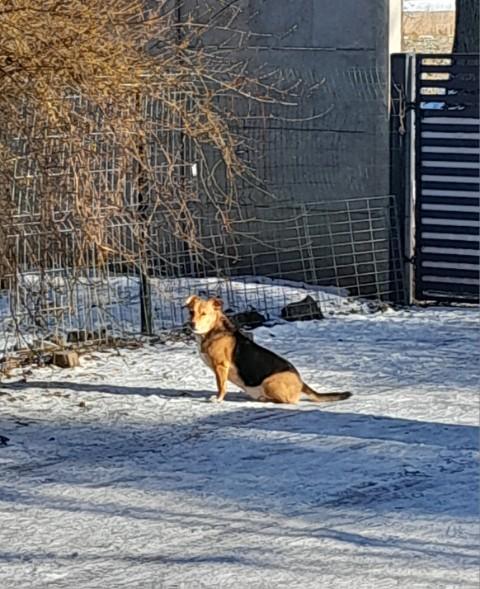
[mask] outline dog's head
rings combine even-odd
[[[216,297],[205,300],[192,294],[185,302],[185,307],[189,310],[190,316],[190,325],[194,333],[198,335],[203,335],[209,333],[219,321],[223,314],[222,312],[223,304],[222,300]]]

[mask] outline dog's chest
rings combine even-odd
[[[208,367],[213,369],[213,366],[210,358],[209,355],[202,350],[202,340],[201,338],[197,336],[196,339],[198,349],[200,357],[202,360]]]
[[[206,354],[200,351],[200,357],[205,364],[210,368],[213,369],[213,366],[210,357]]]

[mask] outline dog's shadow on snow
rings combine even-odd
[[[23,390],[39,389],[54,392],[65,391],[66,394],[73,391],[83,393],[95,393],[126,396],[124,395],[137,395],[147,397],[153,397],[169,399],[177,399],[186,398],[207,401],[216,393],[215,389],[207,390],[169,389],[154,387],[112,385],[97,383],[87,383],[64,381],[18,381],[13,383],[1,384],[0,389],[11,392],[17,392]],[[237,402],[249,400],[247,396],[239,392],[228,392],[228,400]]]
[[[348,406],[349,400],[336,403],[318,404],[306,399],[298,406],[288,406],[253,401],[241,392],[228,392],[223,407],[227,408],[231,402],[232,410],[217,412],[199,418],[197,422],[203,431],[208,431],[208,426],[228,428],[237,426],[254,430],[259,428],[265,432],[280,430],[293,434],[329,436],[343,436],[374,441],[421,445],[433,445],[437,448],[474,450],[479,448],[478,428],[466,425],[426,422],[403,418],[355,413],[343,410]],[[162,399],[190,399],[209,404],[216,390],[196,390],[114,385],[61,381],[36,381],[18,382],[0,385],[0,390],[13,393],[25,390],[40,389],[56,394],[67,396],[69,392],[110,394],[123,396],[128,395],[137,395]],[[331,410],[340,404],[343,412]],[[172,423],[170,427],[180,427]]]

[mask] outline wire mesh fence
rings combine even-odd
[[[203,254],[192,266],[195,271],[179,280],[174,276],[152,279],[154,323],[159,327],[171,327],[181,322],[181,304],[191,292],[222,297],[231,310],[241,312],[253,308],[268,318],[280,318],[282,309],[289,303],[299,301],[308,295],[316,301],[323,312],[340,311],[346,296],[398,302],[402,297],[403,277],[399,235],[393,196],[338,200],[334,203],[306,203],[299,205],[276,203],[275,207],[243,206],[243,218],[235,222],[232,242],[218,246],[222,240],[211,220],[204,221],[202,238],[206,241],[210,255]],[[191,250],[184,255],[192,256]]]
[[[47,342],[68,345],[109,341],[112,337],[129,338],[162,330],[182,327],[184,322],[183,301],[192,293],[223,297],[227,309],[238,312],[254,309],[269,320],[279,319],[286,304],[302,300],[307,294],[314,299],[324,314],[331,312],[351,311],[345,296],[394,301],[401,299],[403,284],[399,236],[392,196],[340,200],[332,203],[308,203],[297,206],[278,203],[273,207],[242,207],[242,215],[235,222],[230,235],[223,234],[213,215],[207,215],[208,208],[199,206],[197,214],[199,242],[197,249],[162,230],[161,216],[147,227],[152,233],[149,240],[150,254],[143,274],[135,264],[126,264],[124,260],[110,260],[108,264],[95,265],[96,256],[92,253],[91,260],[83,267],[52,266],[4,277],[0,299],[1,328],[5,349],[28,347],[40,348]]]
[[[301,74],[309,86],[296,105],[258,102],[222,94],[226,113],[237,113],[230,126],[246,169],[256,171],[240,177],[235,197],[229,195],[224,168],[213,150],[203,149],[184,133],[185,120],[177,112],[189,113],[192,95],[169,95],[165,100],[132,94],[131,103],[124,108],[140,109],[146,126],[133,157],[121,152],[99,113],[91,113],[89,102],[74,92],[64,98],[73,102],[77,113],[92,123],[81,139],[89,157],[85,161],[93,184],[87,200],[92,209],[80,228],[75,210],[83,168],[74,162],[67,130],[38,128],[34,112],[27,107],[22,111],[29,134],[11,138],[16,158],[9,202],[14,210],[6,235],[10,265],[0,261],[0,347],[6,350],[107,342],[183,327],[183,301],[192,293],[221,296],[230,312],[256,311],[269,320],[279,320],[286,305],[310,296],[324,314],[359,309],[354,299],[400,301],[404,293],[399,223],[394,197],[379,190],[389,161],[378,162],[378,153],[362,144],[369,132],[361,114],[374,111],[385,99],[384,72],[377,68],[347,67],[319,80],[317,71]],[[56,197],[48,201],[52,210],[44,211],[41,197],[46,188]],[[102,232],[98,243],[93,239],[85,246],[85,234]],[[283,76],[287,81],[301,75],[293,71]],[[388,124],[381,111],[375,120]],[[49,215],[49,225],[44,225],[44,214]],[[165,107],[174,102],[177,110]],[[34,168],[40,160],[44,168]]]

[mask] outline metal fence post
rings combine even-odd
[[[149,260],[141,259],[139,265],[139,273],[140,277],[139,284],[139,298],[140,310],[141,332],[144,335],[153,335],[153,323],[152,306],[151,287],[148,275]],[[144,235],[145,242],[148,243],[148,233],[150,229],[148,222],[149,187],[146,179],[142,171],[141,164],[137,164],[138,175],[137,179],[138,201],[137,209],[140,221],[142,225],[142,231]],[[148,151],[143,142],[139,144],[138,149],[140,158],[149,158]],[[143,97],[137,93],[136,98],[137,108],[140,110],[147,107],[143,103]]]
[[[404,242],[405,264],[406,299],[407,304],[412,304],[414,299],[415,243],[415,214],[416,192],[416,112],[414,107],[416,100],[416,58],[415,54],[407,54],[406,59],[405,91],[406,99],[406,133],[405,182],[406,194],[405,211],[405,238]]]
[[[391,59],[391,110],[390,114],[391,130],[390,152],[391,156],[391,193],[395,196],[395,200],[400,229],[401,246],[404,263],[404,283],[402,303],[411,304],[413,300],[414,274],[415,200],[415,111],[413,107],[416,95],[415,80],[415,56],[411,54],[394,54]]]
[[[140,291],[139,295],[140,301],[141,325],[141,333],[144,335],[153,335],[153,324],[152,307],[151,286],[148,277],[143,270],[140,276]]]

